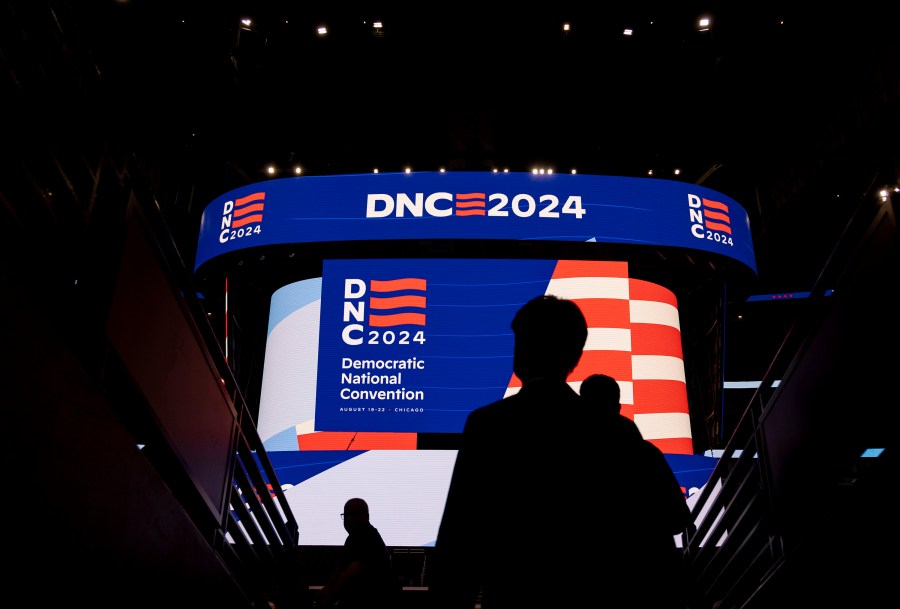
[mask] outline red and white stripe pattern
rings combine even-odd
[[[546,290],[548,294],[575,301],[585,315],[588,325],[588,336],[581,360],[569,378],[570,385],[577,391],[585,377],[595,373],[604,373],[616,379],[621,389],[621,413],[635,422],[644,437],[666,453],[693,454],[693,450],[679,318],[676,299],[671,291],[657,284],[628,277],[628,262],[560,260]],[[506,395],[516,393],[521,386],[520,380],[513,375]]]

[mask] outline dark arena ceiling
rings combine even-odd
[[[93,2],[22,1],[7,4],[2,15],[6,151],[18,177],[3,188],[7,211],[24,223],[16,188],[41,190],[44,180],[27,158],[36,150],[60,157],[82,154],[83,142],[104,138],[112,151],[127,146],[152,181],[158,179],[157,200],[185,266],[192,268],[200,217],[207,203],[235,187],[301,172],[302,176],[412,171],[545,171],[654,178],[701,184],[736,200],[749,212],[759,274],[730,286],[736,308],[751,294],[809,291],[856,208],[898,184],[900,113],[896,7],[884,2],[803,7],[771,2],[609,3],[352,3],[265,1],[183,2],[143,0],[100,0]],[[265,320],[268,292],[286,270],[270,260],[253,266],[257,303],[245,303],[246,312]],[[200,277],[197,286],[218,307],[219,277]],[[457,252],[453,255],[490,255],[489,251]],[[678,253],[659,251],[649,256],[682,256]],[[686,259],[678,267],[689,269],[696,261]]]
[[[98,109],[122,118],[115,125],[141,146],[178,158],[193,191],[182,247],[189,264],[202,206],[231,188],[271,177],[264,171],[271,163],[283,178],[298,165],[305,175],[433,170],[529,171],[537,167],[563,172],[662,178],[701,184],[731,196],[751,213],[762,292],[807,289],[860,198],[897,181],[898,91],[895,10],[861,4],[838,8],[787,9],[775,3],[629,3],[625,4],[560,2],[529,8],[515,3],[451,3],[446,5],[262,1],[202,3],[110,0],[90,3],[50,3],[74,55],[85,47],[100,77]],[[66,107],[63,98],[40,102],[58,115],[83,123],[85,111]],[[17,9],[12,21],[27,28],[29,7]]]

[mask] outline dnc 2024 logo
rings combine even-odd
[[[688,203],[691,226],[690,230],[694,237],[709,240],[727,245],[733,246],[731,223],[728,206],[721,202],[699,197],[698,195],[688,194]]]
[[[424,329],[393,329],[402,326],[419,326],[424,328],[426,324],[426,278],[402,278],[390,280],[364,280],[356,278],[346,278],[344,282],[343,320],[342,341],[348,345],[407,345],[412,343],[425,344]]]
[[[219,242],[223,243],[260,234],[261,230],[261,223],[263,219],[265,192],[257,192],[225,202],[220,229]]]
[[[570,195],[563,202],[560,197],[550,194],[541,195],[536,198],[532,194],[522,193],[511,196],[503,193],[468,192],[464,193],[435,192],[430,194],[416,193],[411,196],[407,193],[398,193],[396,197],[381,193],[371,193],[366,196],[366,218],[402,217],[485,217],[507,217],[511,215],[522,218],[527,218],[536,215],[541,218],[559,218],[565,215],[571,215],[580,220],[586,213],[580,195]]]

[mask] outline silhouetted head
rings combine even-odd
[[[613,414],[619,414],[621,409],[620,398],[620,387],[615,379],[605,374],[593,374],[584,379],[580,388],[580,395],[594,405]]]
[[[532,299],[520,308],[511,323],[515,339],[514,356],[514,372],[523,382],[537,378],[565,379],[579,362],[587,337],[587,324],[583,313],[575,302],[550,295],[544,295]]]
[[[344,511],[342,515],[343,521],[343,525],[346,531],[350,533],[369,522],[369,512],[367,502],[360,498],[351,498],[344,504]]]

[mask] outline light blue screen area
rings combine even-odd
[[[303,307],[321,298],[321,292],[322,278],[318,277],[300,281],[285,286],[274,292],[271,299],[267,337],[271,334],[273,329],[288,316]]]
[[[288,428],[265,441],[264,446],[267,452],[276,451],[298,451],[299,447],[297,433],[294,428]]]

